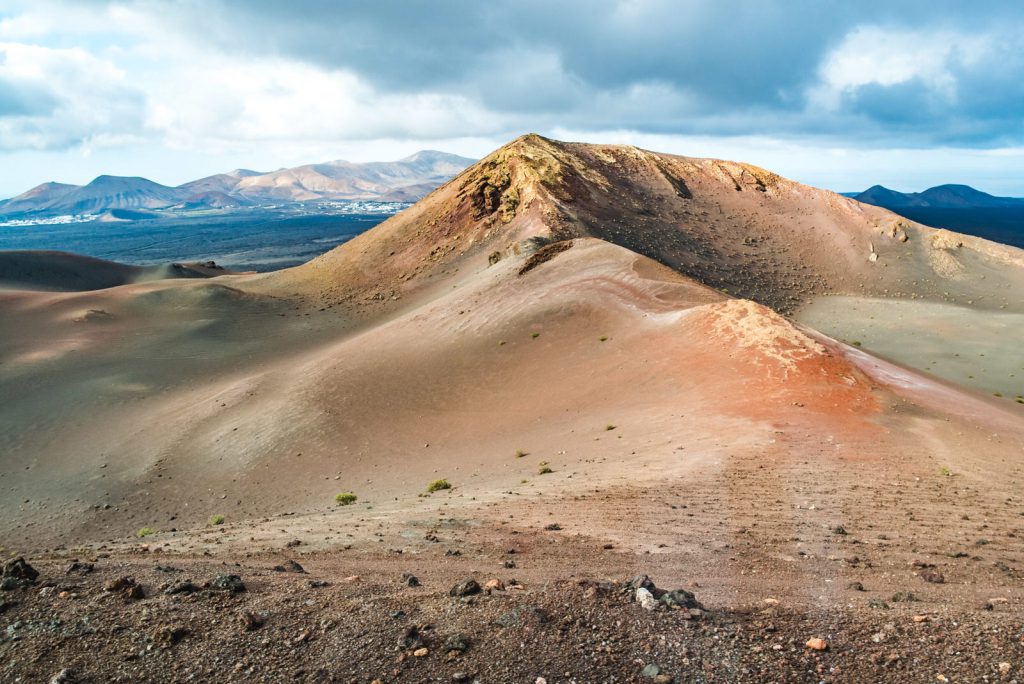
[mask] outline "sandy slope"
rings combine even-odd
[[[859,580],[881,595],[914,588],[931,608],[970,612],[996,594],[1020,614],[1023,412],[1011,401],[978,395],[836,341],[777,314],[816,296],[842,292],[1020,310],[1021,252],[894,221],[893,215],[738,164],[670,157],[624,148],[557,144],[528,136],[495,153],[412,208],[304,267],[267,275],[145,283],[81,293],[4,292],[0,301],[0,520],[3,545],[23,550],[101,544],[118,554],[133,552],[140,526],[158,530],[146,543],[169,554],[211,553],[232,561],[300,539],[332,565],[389,568],[386,549],[400,549],[447,581],[452,570],[431,534],[476,547],[476,557],[495,564],[513,543],[535,562],[535,580],[603,576],[654,568],[673,582],[698,582],[710,606],[733,607],[775,595],[811,613],[844,604],[862,612],[868,598],[846,587]],[[919,579],[913,561],[934,563],[949,579],[935,587]],[[446,477],[454,489],[422,497],[428,481]],[[335,507],[332,496],[344,490],[359,495],[355,506]],[[227,516],[227,527],[200,531],[214,513]],[[543,530],[558,521],[562,536]]]

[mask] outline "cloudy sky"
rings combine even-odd
[[[842,191],[861,189],[876,182],[907,191],[943,182],[965,182],[994,193],[1024,196],[1024,2],[776,0],[522,0],[510,2],[385,0],[338,2],[327,0],[31,1],[0,0],[0,196],[12,195],[45,180],[84,183],[100,173],[143,175],[168,185],[238,167],[262,170],[339,158],[361,161],[397,158],[428,147],[477,157],[528,130],[563,139],[627,143],[661,151],[751,161],[802,181]]]

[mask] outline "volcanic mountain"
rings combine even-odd
[[[446,592],[416,605],[435,621],[453,621],[448,586],[475,568],[513,568],[532,587],[569,576],[580,591],[610,577],[660,573],[673,583],[692,582],[712,611],[763,605],[765,595],[804,611],[805,623],[824,630],[822,606],[858,606],[852,619],[826,618],[847,627],[874,615],[852,583],[891,596],[913,581],[914,611],[969,612],[993,596],[1022,601],[1014,567],[1024,554],[1019,528],[1024,413],[1013,395],[942,379],[942,365],[875,355],[868,341],[832,337],[797,321],[842,310],[841,322],[878,320],[905,349],[921,345],[895,325],[913,310],[917,333],[948,341],[1024,315],[1024,251],[912,223],[885,210],[796,183],[748,164],[659,154],[630,147],[560,143],[529,134],[487,156],[409,209],[304,266],[268,274],[151,282],[78,293],[2,292],[0,313],[0,426],[1,540],[19,549],[91,542],[142,573],[134,532],[175,563],[201,563],[205,552],[279,587],[265,572],[284,550],[355,592],[361,574],[384,604],[362,605],[360,624],[386,625],[402,599],[385,578],[413,571]],[[1019,328],[1003,328],[986,339],[986,354],[1019,361]],[[984,520],[986,544],[983,564],[956,553]],[[356,504],[335,506],[338,493],[355,494]],[[200,529],[213,516],[225,516],[229,524]],[[850,657],[845,672],[872,666]]]

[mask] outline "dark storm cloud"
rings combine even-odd
[[[847,145],[865,141],[923,147],[950,144],[984,147],[1024,143],[1024,2],[777,0],[719,2],[715,0],[522,0],[515,2],[381,0],[342,2],[331,0],[121,0],[91,0],[96,12],[122,6],[155,19],[157,30],[181,36],[204,49],[258,61],[276,57],[354,74],[381,96],[438,95],[460,97],[480,113],[469,128],[455,115],[446,132],[433,125],[430,136],[491,136],[524,129],[623,130],[652,133],[828,138]],[[34,103],[28,93],[0,93],[0,117]],[[396,120],[381,135],[418,137],[425,129]]]
[[[263,54],[273,52],[326,67],[352,70],[383,91],[460,93],[490,109],[536,122],[533,127],[615,128],[682,133],[731,133],[757,131],[778,135],[797,135],[811,129],[839,132],[852,125],[875,137],[891,130],[915,144],[958,142],[985,144],[1021,140],[1024,14],[1023,3],[901,2],[833,2],[805,0],[782,2],[628,1],[620,2],[523,0],[515,3],[378,1],[368,2],[221,0],[217,3],[163,6],[175,21],[226,49]],[[868,83],[836,94],[839,109],[829,112],[833,126],[823,125],[820,112],[809,112],[807,94],[821,78],[823,61],[860,25],[886,28],[897,42],[902,31],[913,39],[933,31],[992,37],[989,51],[970,64],[950,61],[956,97],[943,97],[921,79],[890,84]],[[892,45],[880,44],[878,65]],[[963,117],[978,119],[964,127]]]

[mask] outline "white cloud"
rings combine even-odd
[[[841,104],[843,95],[869,85],[893,86],[919,80],[935,94],[951,102],[957,99],[957,81],[955,73],[959,68],[973,66],[987,54],[987,36],[965,35],[947,31],[919,31],[892,29],[875,26],[862,26],[851,31],[840,44],[823,59],[819,72],[821,82],[809,92],[809,103],[830,110],[837,110]]]
[[[56,48],[9,42],[0,44],[0,87],[11,98],[19,98],[19,105],[8,116],[0,117],[0,149],[46,149],[80,145],[116,144],[137,136],[140,116],[141,95],[128,82],[126,73],[110,61],[99,58],[80,48]]]

